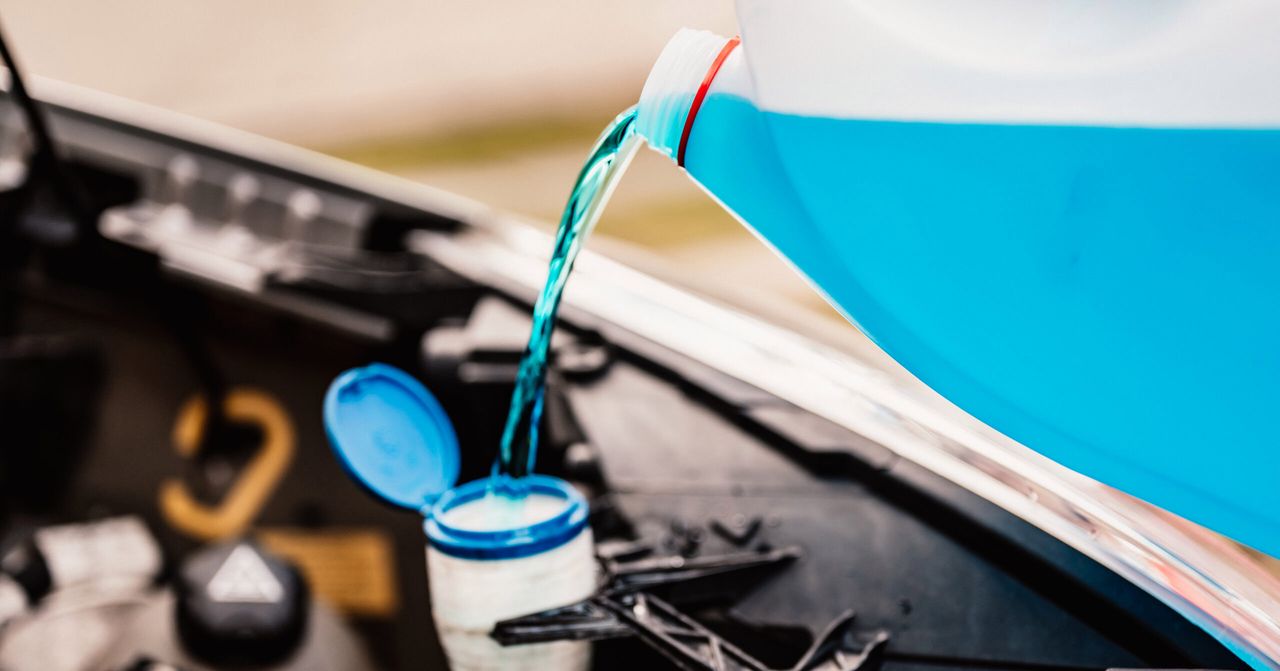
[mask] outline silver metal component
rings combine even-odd
[[[248,174],[217,162],[178,153],[170,158],[160,178],[137,203],[106,210],[98,225],[103,236],[157,253],[167,268],[242,292],[260,293],[270,277],[288,267],[300,251],[314,246],[333,252],[354,252],[373,209],[367,203],[335,194],[323,194],[280,179]]]
[[[12,109],[6,114],[0,115],[0,192],[10,191],[21,186],[26,179],[29,156],[32,150],[30,138],[23,126],[16,109]]]
[[[34,541],[46,563],[55,590],[91,584],[116,583],[144,586],[150,584],[162,569],[161,550],[142,520],[131,515],[88,523],[72,524],[40,528],[35,534]]]
[[[157,199],[162,202],[178,204],[182,204],[187,202],[190,190],[199,177],[199,166],[194,158],[186,154],[177,154],[170,160],[164,171],[164,180]]]
[[[241,220],[247,207],[258,198],[261,192],[260,180],[248,173],[241,172],[234,175],[227,183],[223,217],[224,221],[233,222]]]
[[[323,203],[318,195],[314,191],[307,189],[298,189],[289,196],[286,203],[286,213],[283,221],[284,235],[287,239],[298,239],[303,237],[305,227],[321,215]]]

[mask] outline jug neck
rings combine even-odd
[[[637,108],[636,131],[656,150],[682,164],[681,145],[687,140],[690,112],[695,110],[720,64],[737,43],[737,38],[728,38],[706,31],[685,28],[679,31],[666,45],[652,68],[643,88]]]

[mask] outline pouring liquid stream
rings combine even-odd
[[[578,252],[599,218],[613,191],[640,144],[640,136],[635,133],[636,108],[632,107],[616,117],[597,141],[570,194],[557,231],[546,282],[535,303],[531,333],[522,357],[496,463],[493,470],[489,489],[491,498],[507,499],[493,502],[500,516],[519,518],[528,491],[522,480],[533,471],[539,435],[538,430],[542,414],[550,343],[561,298]]]

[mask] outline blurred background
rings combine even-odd
[[[556,223],[571,183],[594,139],[613,116],[635,102],[654,59],[675,31],[686,25],[730,35],[737,32],[731,0],[565,0],[560,2],[397,0],[225,0],[218,2],[127,0],[88,3],[65,0],[0,0],[6,30],[28,71],[273,138],[449,190],[518,214],[548,229]],[[590,246],[708,295],[802,329],[809,335],[874,358],[879,354],[778,258],[706,196],[664,157],[642,151],[619,189]]]

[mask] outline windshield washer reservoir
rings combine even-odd
[[[427,540],[426,559],[435,627],[453,669],[586,669],[590,661],[590,646],[587,642],[567,641],[504,648],[488,636],[496,621],[575,603],[592,595],[597,587],[597,567],[586,499],[566,481],[542,474],[521,478],[528,495],[516,500],[492,492],[487,478],[455,487],[460,459],[456,433],[438,401],[412,376],[390,365],[373,364],[342,373],[331,385],[325,397],[324,418],[332,446],[341,463],[356,481],[384,501],[423,513]]]

